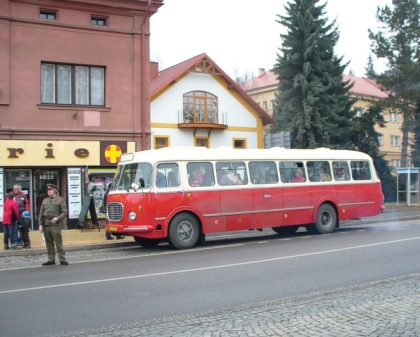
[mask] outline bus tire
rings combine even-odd
[[[285,226],[281,227],[272,227],[272,230],[276,232],[278,234],[282,236],[287,236],[292,235],[298,230],[299,226]]]
[[[197,243],[200,237],[200,227],[198,222],[194,216],[190,214],[186,213],[180,213],[173,218],[170,223],[168,233],[168,242],[173,248],[180,249],[189,249],[194,247]]]
[[[152,247],[156,247],[161,241],[161,239],[154,239],[144,238],[133,236],[135,242],[140,245],[147,248]]]
[[[337,224],[337,214],[333,206],[329,205],[331,204],[323,203],[319,208],[317,212],[316,218],[316,222],[312,228],[317,234],[328,234],[332,232],[335,228]]]

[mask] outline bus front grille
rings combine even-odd
[[[107,211],[108,219],[111,221],[121,221],[123,217],[123,205],[120,203],[115,202],[111,202],[107,204]]]

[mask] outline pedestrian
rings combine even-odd
[[[21,191],[21,186],[17,184],[16,183],[13,187],[14,198],[13,199],[17,205],[18,207],[19,212],[18,219],[22,216],[23,211],[29,211],[29,202],[27,197],[25,193]],[[23,246],[23,235],[21,230],[16,225],[15,229],[16,231],[15,236],[16,234],[17,244],[19,246]]]
[[[4,250],[10,249],[9,244],[9,240],[12,249],[17,249],[16,234],[16,222],[18,218],[19,214],[18,207],[14,200],[14,194],[15,193],[11,192],[6,195],[6,199],[3,208],[3,221],[2,221],[4,228]]]
[[[31,245],[29,233],[31,229],[31,223],[30,214],[28,211],[24,211],[22,214],[21,218],[17,221],[17,224],[22,234],[23,241],[24,245],[23,248],[27,249],[31,249]]]
[[[56,251],[57,249],[59,260],[61,265],[66,265],[70,264],[66,260],[62,239],[62,222],[66,217],[68,212],[65,199],[58,195],[58,187],[53,184],[46,185],[48,197],[43,200],[40,209],[38,217],[39,224],[41,224],[39,229],[44,233],[48,257],[48,261],[42,264],[44,266],[55,265],[55,259]]]
[[[110,189],[112,185],[112,183],[109,183],[107,187],[107,189],[105,193],[104,194],[103,201],[102,201],[105,212],[106,214],[107,197],[109,193]],[[106,239],[109,240],[113,240],[114,238],[112,236],[111,232],[107,231],[106,232]],[[123,238],[125,237],[120,234],[115,234],[117,240],[118,239],[125,239]]]

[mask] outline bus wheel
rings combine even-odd
[[[168,242],[173,248],[180,249],[186,249],[193,248],[197,243],[200,237],[200,227],[196,219],[193,215],[185,213],[180,213],[173,218],[170,224],[168,234]]]
[[[331,205],[327,204],[323,204],[319,207],[316,218],[315,226],[312,227],[314,231],[318,234],[327,234],[332,232],[336,226],[337,222],[337,215],[334,208]]]
[[[161,239],[155,239],[143,238],[134,236],[134,241],[138,244],[144,247],[156,247],[161,241]]]
[[[283,227],[272,227],[272,230],[276,232],[278,234],[284,236],[292,235],[298,230],[299,226],[285,226]]]

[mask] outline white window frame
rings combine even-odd
[[[391,145],[392,146],[400,146],[400,136],[391,135],[390,137]]]

